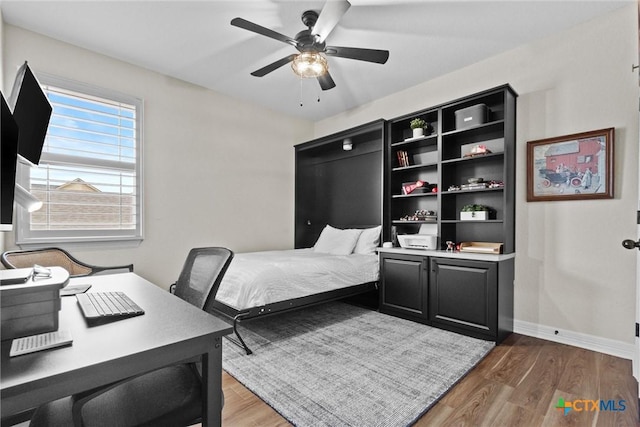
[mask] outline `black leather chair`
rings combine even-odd
[[[193,362],[170,366],[84,393],[61,399],[39,407],[32,416],[30,426],[160,426],[184,426],[200,422],[202,405],[201,396],[202,387],[199,362]],[[223,277],[233,257],[233,252],[225,247],[193,248],[189,253],[175,287],[175,295],[201,309],[205,308],[209,299],[215,297],[210,293]]]
[[[35,264],[45,267],[59,266],[65,268],[69,273],[71,277],[76,277],[129,271],[133,272],[133,264],[118,266],[99,266],[86,263],[79,260],[74,257],[66,251],[60,248],[51,247],[47,248],[30,250],[19,250],[7,251],[2,254],[1,261],[4,266],[9,269],[24,268],[32,268]]]

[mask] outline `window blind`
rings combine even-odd
[[[44,203],[39,211],[24,215],[29,228],[19,226],[18,231],[24,230],[23,240],[55,238],[55,240],[93,237],[98,240],[102,237],[141,238],[140,193],[140,145],[141,101],[134,98],[123,100],[124,95],[110,94],[103,89],[91,91],[79,84],[80,90],[50,83],[47,78],[40,78],[43,88],[53,107],[52,113],[39,166],[29,168],[28,176],[30,192]]]

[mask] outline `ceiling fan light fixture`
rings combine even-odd
[[[328,72],[328,64],[326,58],[318,52],[302,52],[294,58],[291,65],[294,72],[299,76],[303,78],[316,78],[325,74]]]

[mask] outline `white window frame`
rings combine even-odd
[[[136,106],[136,160],[135,164],[136,176],[136,225],[134,229],[122,230],[31,230],[30,223],[30,214],[23,208],[17,206],[16,219],[16,244],[21,247],[38,247],[49,246],[53,244],[70,247],[104,246],[108,245],[117,247],[138,245],[144,239],[143,172],[143,100],[139,98],[112,90],[103,88],[44,73],[37,73],[37,78],[43,86],[51,86]],[[17,172],[16,181],[26,189],[30,189],[30,168],[35,166],[19,158]],[[65,164],[65,155],[42,153],[40,164],[49,161]],[[86,166],[102,167],[109,166],[110,161],[96,159]]]

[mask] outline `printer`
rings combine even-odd
[[[437,250],[437,236],[428,234],[406,234],[404,235],[399,235],[397,236],[399,244],[403,248],[433,250]]]
[[[418,234],[399,234],[397,237],[399,243],[402,248],[433,250],[437,250],[437,242],[438,240],[436,224],[421,224]]]

